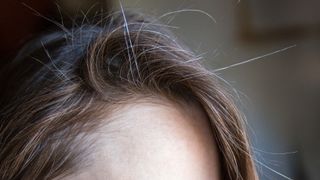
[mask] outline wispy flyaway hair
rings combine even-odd
[[[223,88],[219,78],[213,73],[203,67],[199,61],[199,57],[181,43],[162,25],[156,20],[137,13],[122,12],[90,21],[74,27],[64,27],[60,30],[53,30],[27,44],[8,67],[4,67],[1,73],[3,88],[1,88],[0,154],[0,179],[12,180],[17,179],[50,179],[65,176],[79,170],[79,162],[85,161],[85,154],[89,153],[91,144],[90,135],[101,124],[100,117],[113,109],[117,105],[139,97],[157,96],[199,104],[209,118],[216,142],[219,150],[222,179],[237,180],[252,180],[256,178],[254,166],[241,115],[232,99],[231,94]]]

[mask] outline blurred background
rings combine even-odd
[[[203,54],[205,64],[229,82],[239,93],[240,98],[239,103],[248,120],[248,128],[256,158],[258,171],[262,180],[275,179],[320,180],[320,51],[320,0],[169,0],[120,0],[124,8],[140,11],[159,17],[165,14],[161,19],[163,23],[179,27],[171,29],[198,54]],[[3,0],[0,9],[0,30],[1,46],[0,51],[1,67],[11,59],[22,44],[36,34],[55,25],[44,16],[61,23],[61,16],[68,19],[81,11],[85,13],[89,11],[88,15],[103,6],[105,12],[119,9],[119,1],[101,1],[97,4],[95,0],[61,0],[57,1],[43,0]],[[229,66],[241,62],[248,62],[237,66]]]

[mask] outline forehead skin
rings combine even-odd
[[[114,114],[112,119],[106,119],[106,125],[98,131],[96,150],[92,153],[93,159],[92,164],[88,167],[81,170],[81,172],[66,179],[75,179],[140,180],[216,180],[220,179],[220,169],[217,150],[213,135],[210,129],[209,122],[204,113],[196,106],[174,104],[164,100],[160,102],[145,102],[131,103],[126,105],[116,112]]]

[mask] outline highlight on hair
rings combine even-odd
[[[100,124],[99,118],[102,114],[106,114],[115,107],[137,97],[150,96],[160,96],[176,100],[181,100],[200,104],[210,120],[212,130],[219,150],[222,178],[232,180],[245,180],[256,179],[255,170],[241,114],[232,99],[231,94],[223,88],[223,84],[216,75],[203,67],[199,61],[199,57],[182,44],[162,25],[155,20],[136,13],[120,12],[72,27],[66,27],[61,30],[54,30],[27,44],[8,67],[4,67],[1,73],[4,86],[1,90],[0,155],[0,179],[50,179],[66,176],[80,169],[79,162],[85,161],[85,156],[94,140],[90,140],[89,136]]]

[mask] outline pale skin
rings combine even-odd
[[[219,160],[216,144],[211,130],[209,121],[203,111],[197,106],[188,104],[180,105],[173,103],[168,100],[146,100],[146,101],[127,103],[124,107],[119,108],[114,114],[112,118],[106,118],[106,125],[99,129],[96,134],[98,139],[95,145],[96,147],[92,155],[92,163],[87,167],[82,169],[77,173],[64,179],[73,180],[73,179],[120,180],[217,180],[221,179]]]

